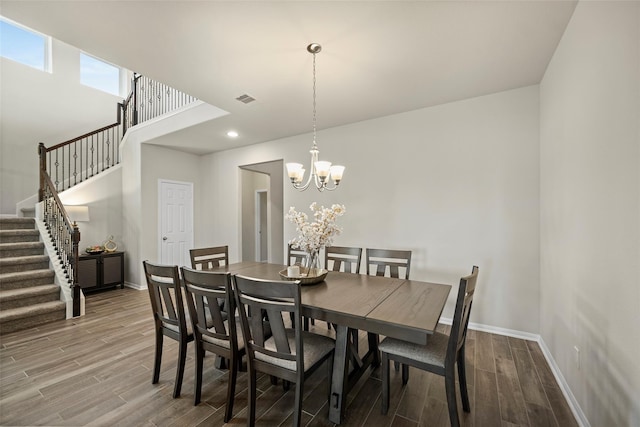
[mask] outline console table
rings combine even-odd
[[[124,289],[124,252],[104,252],[100,254],[84,254],[79,256],[78,273],[78,282],[84,291],[90,291],[114,287],[120,285]]]

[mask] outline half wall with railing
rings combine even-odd
[[[39,165],[39,201],[43,203],[44,221],[69,284],[72,288],[74,316],[80,316],[80,287],[77,282],[78,248],[80,233],[76,224],[72,224],[57,194],[74,186],[120,163],[120,143],[128,129],[136,125],[171,112],[198,100],[194,97],[138,74],[134,74],[130,93],[125,100],[117,105],[117,122],[65,142],[49,147],[42,143],[38,145]]]

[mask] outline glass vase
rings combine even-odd
[[[304,266],[307,270],[307,277],[315,277],[321,275],[320,256],[320,248],[307,252],[307,255]]]

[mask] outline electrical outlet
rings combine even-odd
[[[578,346],[574,346],[575,354],[575,361],[577,369],[579,370],[581,369],[580,350]]]

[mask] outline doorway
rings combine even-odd
[[[265,261],[282,264],[284,260],[284,251],[283,170],[284,166],[282,160],[273,161],[240,166],[241,196],[241,251],[243,261]]]

